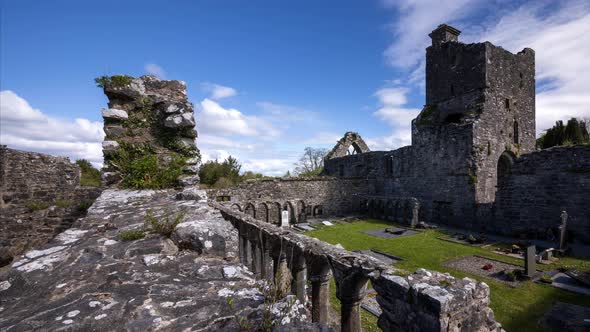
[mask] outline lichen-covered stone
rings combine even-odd
[[[107,119],[124,120],[128,119],[128,114],[126,111],[118,109],[112,108],[108,108],[110,109],[103,109],[101,112],[103,118]]]

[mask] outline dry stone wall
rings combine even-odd
[[[8,264],[14,256],[22,253],[26,250],[46,243],[58,233],[68,228],[76,220],[100,193],[101,188],[87,188],[79,187],[80,177],[80,168],[66,158],[16,150],[0,145],[0,266]]]
[[[163,165],[168,165],[176,158],[181,158],[186,161],[186,165],[183,169],[184,175],[180,178],[183,184],[193,184],[198,182],[197,167],[199,161],[199,153],[195,141],[197,134],[195,130],[194,107],[188,100],[186,93],[186,86],[184,82],[172,80],[163,80],[148,75],[137,78],[118,76],[119,80],[105,78],[104,91],[109,100],[108,109],[102,109],[106,137],[103,143],[103,149],[105,164],[103,177],[107,185],[119,184],[125,175],[125,167],[135,159],[151,154],[157,155],[158,162]]]

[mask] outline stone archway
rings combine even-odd
[[[515,157],[513,153],[506,150],[500,157],[497,164],[496,191],[503,185],[510,174],[512,169],[512,165],[514,164]]]
[[[283,210],[287,210],[289,213],[289,222],[290,224],[294,224],[298,222],[297,221],[295,213],[296,211],[292,203],[287,201],[283,205]]]
[[[257,219],[258,219],[265,222],[269,222],[269,208],[267,204],[265,203],[260,203],[258,206],[257,215]]]
[[[299,200],[296,202],[297,220],[300,223],[302,223],[306,221],[306,207],[305,203],[301,200]]]
[[[231,208],[235,210],[237,210],[241,212],[242,210],[239,204],[234,203],[234,204],[231,205]]]
[[[248,203],[244,209],[244,213],[248,214],[249,215],[254,218],[256,218],[256,209],[253,203]]]
[[[276,202],[272,202],[271,204],[270,202],[268,206],[269,210],[269,222],[278,225],[282,224],[281,223],[281,214],[282,208],[280,203]]]

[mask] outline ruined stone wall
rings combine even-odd
[[[65,197],[79,185],[80,177],[80,170],[78,166],[72,163],[66,157],[57,157],[38,153],[21,151],[8,148],[4,146],[0,146],[0,199],[0,207],[4,208],[10,205],[21,205],[32,200],[51,201]]]
[[[480,204],[491,203],[495,200],[496,185],[498,181],[498,163],[501,155],[507,151],[516,156],[529,153],[535,150],[535,83],[534,50],[526,49],[516,55],[489,43],[485,43],[487,49],[486,54],[487,60],[487,81],[488,87],[485,91],[484,98],[483,111],[475,124],[473,142],[473,157],[477,182],[476,189],[476,202]]]
[[[496,195],[495,212],[495,223],[488,225],[495,232],[512,235],[527,234],[531,237],[546,238],[549,228],[557,236],[557,227],[561,221],[560,217],[561,211],[565,210],[569,215],[567,224],[568,236],[573,240],[590,243],[590,146],[576,146],[574,147],[556,147],[524,155],[516,160],[511,169],[511,175],[502,181]]]
[[[486,284],[469,278],[457,279],[446,273],[433,272],[421,269],[408,276],[399,276],[393,268],[382,264],[372,257],[347,251],[319,240],[265,223],[228,207],[213,203],[212,205],[220,210],[225,219],[230,221],[238,231],[240,261],[254,272],[257,277],[273,280],[280,286],[282,278],[293,279],[286,289],[304,302],[308,293],[312,308],[312,322],[328,322],[328,309],[330,305],[330,279],[334,279],[336,287],[336,296],[341,302],[340,323],[342,331],[361,331],[360,304],[366,294],[366,287],[369,280],[377,293],[376,299],[382,311],[377,324],[384,331],[501,331],[501,325],[495,321],[493,312],[489,305],[490,290]],[[309,281],[311,292],[307,291]]]
[[[326,215],[332,216],[356,213],[360,208],[357,196],[372,191],[368,187],[368,183],[362,179],[339,179],[327,177],[317,177],[313,178],[287,178],[252,180],[241,183],[236,187],[225,189],[208,189],[209,198],[246,212],[260,219],[276,224],[280,219],[280,211],[285,209],[289,210],[292,223],[302,222],[308,217],[318,217]]]
[[[194,110],[186,95],[186,86],[184,82],[172,80],[162,80],[149,75],[136,78],[125,76],[114,76],[110,78],[105,78],[104,87],[104,92],[109,99],[108,108],[101,111],[104,119],[104,128],[106,135],[103,145],[105,164],[103,177],[107,185],[113,185],[125,180],[125,169],[132,161],[147,155],[157,155],[158,162],[163,165],[168,165],[176,158],[186,159],[187,165],[183,168],[185,175],[180,179],[183,184],[193,184],[198,181],[197,166],[200,160],[195,141],[197,134],[195,130]]]
[[[9,263],[15,255],[48,242],[56,234],[69,227],[73,222],[83,211],[100,193],[100,188],[79,188],[80,168],[66,158],[16,150],[0,145],[0,266]]]

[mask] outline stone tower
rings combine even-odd
[[[471,188],[464,192],[470,195],[464,199],[476,205],[494,202],[497,183],[509,172],[514,158],[519,155],[533,151],[535,147],[535,85],[534,50],[527,48],[515,54],[487,42],[468,44],[459,42],[460,31],[443,23],[429,35],[433,44],[426,49],[426,104],[412,126],[412,144],[423,150],[438,147],[431,155],[431,162],[441,176],[446,175],[453,188],[461,185],[452,177],[467,178]]]

